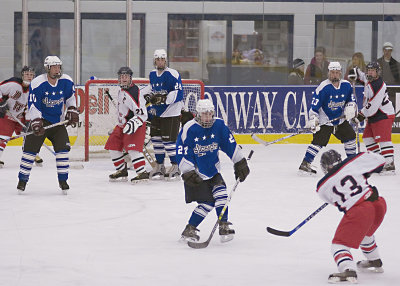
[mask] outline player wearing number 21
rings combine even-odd
[[[117,100],[118,123],[113,130],[105,145],[105,149],[109,150],[112,161],[117,171],[109,176],[110,181],[126,181],[128,176],[127,165],[124,159],[124,150],[129,153],[132,160],[132,164],[136,172],[136,176],[131,179],[131,183],[136,183],[148,181],[149,177],[149,173],[145,169],[145,160],[142,152],[146,133],[146,123],[147,117],[146,102],[138,87],[133,83],[132,79],[133,71],[128,67],[121,67],[118,72],[118,80],[120,87],[116,100]]]
[[[337,207],[344,214],[336,230],[331,247],[331,251],[339,272],[330,275],[328,279],[330,283],[350,282],[357,283],[357,269],[362,272],[383,272],[382,263],[375,240],[374,234],[383,221],[386,211],[386,203],[384,198],[379,196],[377,188],[371,185],[367,181],[371,174],[380,172],[385,164],[385,160],[383,156],[370,152],[363,152],[342,161],[339,153],[334,150],[330,150],[322,154],[320,164],[325,175],[317,184],[317,192],[322,200]],[[356,249],[360,248],[367,260],[360,261],[356,264],[353,260],[350,248]]]
[[[214,117],[214,107],[212,101],[208,99],[203,99],[198,101],[196,108],[196,117],[186,123],[179,134],[177,142],[177,159],[184,183],[186,204],[195,201],[199,204],[193,211],[188,223],[182,234],[182,240],[191,241],[195,241],[200,240],[196,228],[204,219],[215,206],[218,217],[227,201],[228,195],[225,183],[220,173],[219,150],[227,154],[234,164],[235,178],[244,181],[250,172],[247,162],[229,129],[222,120]],[[228,241],[232,239],[235,231],[229,228],[231,224],[228,220],[228,210],[227,208],[219,224],[219,232],[222,242]]]
[[[23,192],[29,179],[30,174],[35,156],[39,151],[46,137],[51,141],[55,151],[57,172],[59,185],[65,195],[70,186],[67,184],[69,169],[69,158],[70,144],[67,130],[65,125],[61,125],[48,129],[44,129],[44,127],[61,122],[65,119],[68,120],[68,124],[75,125],[79,120],[79,114],[76,108],[75,88],[71,77],[62,73],[62,61],[56,56],[47,56],[44,62],[46,73],[40,75],[33,79],[30,86],[26,119],[31,121],[31,129],[34,134],[26,136],[23,148],[23,154],[21,160],[18,185],[17,186],[18,192]]]
[[[356,134],[348,121],[355,117],[357,113],[357,108],[351,84],[346,80],[341,79],[341,66],[339,62],[331,62],[328,67],[328,79],[324,80],[316,89],[312,97],[311,108],[309,111],[309,126],[314,134],[312,142],[308,147],[302,162],[299,168],[299,174],[311,175],[316,174],[316,170],[311,167],[311,163],[313,162],[315,157],[323,147],[327,145],[332,134],[344,144],[344,148],[347,156],[356,155]]]

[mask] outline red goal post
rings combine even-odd
[[[84,112],[80,116],[80,124],[78,125],[76,139],[71,149],[74,159],[88,161],[90,156],[103,157],[108,153],[103,149],[110,132],[117,123],[117,111],[113,104],[104,91],[108,90],[112,97],[116,98],[120,87],[117,79],[97,79],[87,81],[85,85],[83,102],[84,104]],[[204,84],[201,80],[182,79],[184,98],[184,109],[190,111],[195,111],[195,107],[198,99],[204,98]],[[149,79],[133,79],[133,82],[141,89],[149,84]],[[98,154],[104,154],[99,156]]]

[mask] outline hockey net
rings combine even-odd
[[[89,161],[89,158],[106,157],[108,153],[104,148],[106,142],[110,133],[118,122],[116,108],[105,92],[108,91],[115,100],[120,89],[117,79],[98,79],[86,81],[83,98],[80,98],[80,105],[80,117],[79,124],[74,128],[69,127],[69,132],[71,139],[71,147],[70,158],[74,161]],[[204,83],[199,80],[189,80],[182,80],[184,95],[184,110],[194,112],[196,104],[199,99],[204,97]],[[134,79],[133,82],[141,89],[149,84],[149,79]]]

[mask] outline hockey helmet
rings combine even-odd
[[[370,61],[366,66],[367,75],[367,79],[370,81],[377,79],[379,77],[381,69],[379,63],[375,61]],[[376,71],[376,75],[375,76],[368,73],[368,70],[374,70]]]
[[[57,65],[62,66],[62,62],[59,57],[55,56],[47,56],[44,61],[44,66],[47,72],[49,71],[51,66],[53,66]]]
[[[161,59],[165,59],[167,58],[167,54],[165,50],[163,49],[157,49],[156,51],[155,49],[154,56],[154,60],[159,58]]]
[[[320,162],[321,168],[325,174],[329,172],[334,166],[342,161],[341,156],[338,152],[332,149],[323,153],[321,156]]]
[[[341,71],[342,68],[339,62],[330,62],[328,66],[328,70],[330,71],[334,70]]]
[[[202,127],[206,128],[210,128],[213,124],[215,120],[214,115],[214,107],[213,102],[209,99],[200,99],[197,104],[196,107],[196,115],[195,119]]]
[[[121,67],[118,71],[118,80],[119,84],[122,89],[128,89],[132,83],[132,81],[133,71],[128,67]],[[129,79],[127,80],[121,80],[121,75],[129,75]]]
[[[21,71],[21,75],[24,85],[29,86],[30,82],[32,81],[35,76],[35,69],[33,67],[25,65],[22,69]]]

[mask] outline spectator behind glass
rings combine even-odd
[[[344,78],[345,80],[349,80],[348,77],[349,71],[354,68],[357,67],[363,72],[367,71],[366,70],[366,65],[365,63],[363,54],[361,52],[357,52],[353,54],[351,63],[348,67]]]
[[[328,77],[328,67],[329,63],[326,59],[325,47],[317,47],[314,52],[314,56],[311,61],[311,62],[308,66],[305,75],[304,84],[309,85],[315,85],[320,83]]]
[[[396,85],[400,84],[400,65],[392,56],[393,47],[392,43],[388,42],[385,42],[383,46],[383,56],[377,60],[382,70],[382,77],[384,81],[387,85]]]
[[[298,58],[293,61],[293,67],[290,72],[288,78],[288,84],[291,85],[303,85],[304,83],[304,70],[305,64],[303,60]]]
[[[240,64],[243,59],[242,53],[237,49],[234,49],[232,53],[232,64]]]

